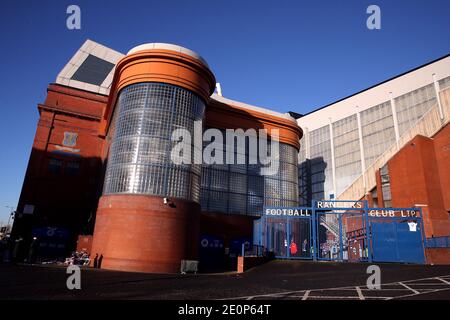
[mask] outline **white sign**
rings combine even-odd
[[[362,208],[364,207],[363,202],[359,201],[354,202],[349,202],[329,201],[317,201],[316,204],[316,208]]]
[[[369,210],[369,216],[374,217],[400,217],[404,218],[409,217],[417,217],[419,216],[417,211],[411,210],[392,210],[390,209],[386,210],[382,210],[372,209],[374,210]]]
[[[297,209],[293,208],[287,209],[288,208],[283,209],[267,208],[265,212],[266,216],[309,216],[311,215],[310,210],[302,209]]]

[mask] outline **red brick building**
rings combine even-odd
[[[258,216],[265,202],[270,201],[282,205],[298,205],[296,159],[302,132],[294,118],[288,115],[226,99],[218,95],[211,96],[215,88],[215,79],[206,62],[194,52],[178,46],[162,44],[134,48],[126,56],[88,40],[58,75],[56,83],[49,85],[47,100],[38,106],[40,118],[14,225],[13,238],[23,237],[25,249],[34,235],[40,239],[42,252],[49,257],[65,255],[76,248],[76,241],[79,235],[93,235],[92,252],[104,255],[102,266],[106,268],[152,272],[175,272],[179,270],[180,260],[202,256],[207,260],[212,256],[236,256],[242,242],[251,239],[254,219]],[[192,107],[184,104],[197,100],[198,106],[206,105],[199,120],[203,120],[204,128],[214,128],[223,132],[227,129],[277,129],[283,152],[280,157],[292,174],[287,177],[278,174],[268,180],[258,174],[260,169],[246,164],[237,171],[230,168],[228,164],[204,166],[200,177],[195,169],[178,172],[175,166],[162,171],[154,169],[167,166],[167,159],[160,163],[161,152],[156,150],[167,137],[156,137],[154,127],[146,127],[147,133],[140,137],[138,133],[128,132],[122,138],[117,131],[135,129],[127,125],[133,121],[124,122],[115,104],[122,94],[134,100],[134,91],[152,92],[159,101],[148,102],[142,113],[166,103],[159,94],[163,91],[179,99],[180,108]],[[116,164],[117,157],[131,151],[114,149],[114,139],[127,142],[131,133],[140,141],[152,141],[143,152],[143,145],[130,153],[147,160],[138,163],[122,159]],[[152,122],[158,135],[167,123],[178,121],[182,126],[193,118],[176,119],[173,111],[167,109],[142,120]],[[284,187],[286,194],[281,195],[275,189],[269,200],[265,200],[264,186],[269,183]],[[153,174],[141,176],[125,171],[132,167]],[[148,180],[158,176],[158,183],[148,186]],[[207,261],[203,264],[217,268],[216,261]],[[210,241],[209,245],[199,246],[200,241]],[[121,177],[114,176],[117,170],[121,170]],[[139,185],[130,184],[137,177]],[[179,174],[168,180],[167,175]]]
[[[448,125],[449,89],[442,90],[440,103],[444,106],[446,120],[439,132],[429,137],[415,136],[372,174],[362,176],[377,183],[367,191],[368,183],[351,186],[352,179],[365,172],[365,167],[340,178],[340,174],[351,167],[346,163],[339,162],[339,126],[331,127],[331,161],[316,139],[328,136],[322,134],[328,125],[317,129],[303,138],[304,120],[316,121],[315,114],[295,119],[289,115],[227,99],[214,93],[216,81],[208,65],[198,54],[182,47],[165,44],[149,44],[133,48],[126,56],[88,39],[48,87],[46,100],[37,106],[40,116],[14,223],[12,238],[24,238],[21,260],[26,257],[27,248],[33,236],[39,239],[42,258],[64,257],[76,248],[79,235],[86,235],[78,248],[91,248],[91,253],[104,255],[102,267],[119,270],[154,272],[178,272],[182,259],[199,259],[205,265],[214,268],[230,257],[237,257],[242,243],[252,240],[254,220],[259,218],[264,206],[296,207],[312,199],[328,199],[337,195],[340,187],[343,197],[350,194],[350,199],[361,199],[363,191],[372,206],[385,207],[408,207],[423,205],[426,237],[450,236],[450,155],[450,130]],[[181,127],[195,135],[195,121],[201,121],[204,130],[211,128],[223,132],[227,129],[279,129],[280,153],[280,170],[274,176],[260,175],[261,164],[237,166],[227,164],[177,167],[170,162],[170,134],[175,127]],[[360,143],[361,153],[364,160],[364,143]],[[356,136],[349,127],[348,136]],[[301,160],[308,159],[309,169]],[[368,139],[362,132],[360,140]],[[331,175],[335,182],[329,183]]]

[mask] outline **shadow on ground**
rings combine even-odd
[[[276,260],[250,270],[244,274],[229,273],[223,274],[210,274],[188,275],[131,273],[91,269],[83,269],[81,273],[81,290],[67,290],[66,283],[68,275],[65,268],[55,267],[0,265],[0,299],[186,299],[221,299],[278,293],[288,291],[306,290],[350,286],[364,286],[369,275],[365,272],[369,264],[292,261],[282,261]],[[450,275],[450,266],[433,266],[389,264],[378,264],[381,268],[382,283],[387,283],[440,276]],[[450,291],[442,293],[440,298],[450,299]]]

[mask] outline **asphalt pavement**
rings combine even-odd
[[[250,270],[243,274],[231,273],[186,275],[176,274],[154,274],[134,273],[92,269],[81,269],[81,290],[68,290],[66,282],[69,275],[64,267],[17,265],[0,265],[0,299],[15,300],[29,299],[36,300],[70,299],[104,300],[117,299],[183,300],[202,299],[277,300],[281,299],[296,300],[362,300],[377,299],[381,300],[410,299],[450,300],[450,266],[438,266],[391,264],[377,264],[381,270],[381,290],[369,290],[366,286],[368,264],[358,263],[340,263],[301,261],[289,261],[275,260]]]

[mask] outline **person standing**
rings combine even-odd
[[[296,242],[295,244],[294,239],[291,240],[290,248],[290,252],[291,256],[295,256],[296,255],[298,250],[297,247]]]
[[[22,236],[14,241],[14,246],[13,250],[12,259],[13,263],[18,263],[20,259],[21,249],[22,244],[23,240]]]
[[[37,258],[38,250],[38,239],[35,237],[34,236],[32,243],[31,243],[28,255],[28,263],[31,264],[35,263]]]
[[[98,260],[98,267],[100,270],[102,262],[103,258],[103,255],[101,254]]]
[[[94,268],[96,268],[98,267],[98,254],[97,252],[94,258],[93,265]]]

